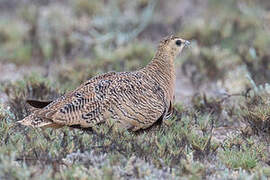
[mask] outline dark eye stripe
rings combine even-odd
[[[181,46],[182,42],[181,40],[177,40],[176,43],[177,46]]]

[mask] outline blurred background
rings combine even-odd
[[[191,97],[198,92],[206,92],[210,95],[229,93],[238,93],[249,88],[251,79],[257,84],[263,84],[270,81],[270,2],[266,0],[170,0],[166,1],[150,0],[135,0],[131,1],[119,0],[37,0],[1,0],[0,5],[0,82],[14,81],[29,76],[46,78],[63,92],[73,89],[81,83],[96,74],[111,71],[131,71],[145,66],[151,59],[154,54],[159,41],[164,37],[173,34],[192,41],[192,47],[188,49],[176,60],[177,68],[176,100],[188,103]],[[2,100],[6,96],[2,93]]]

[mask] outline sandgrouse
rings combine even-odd
[[[162,39],[159,45],[156,53],[151,62],[145,67],[139,70],[132,72],[111,72],[96,76],[90,79],[73,91],[69,92],[53,101],[48,102],[28,101],[29,104],[33,106],[33,112],[18,123],[28,126],[37,127],[52,127],[56,128],[66,126],[84,128],[90,128],[107,121],[111,119],[120,127],[136,131],[140,129],[145,129],[149,127],[159,119],[165,119],[169,117],[172,112],[172,107],[174,94],[175,74],[174,60],[178,54],[182,51],[184,47],[190,44],[189,41],[173,36]]]

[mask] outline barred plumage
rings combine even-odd
[[[24,125],[35,127],[48,127],[75,126],[83,128],[92,127],[100,123],[106,122],[107,120],[112,119],[121,127],[135,131],[140,129],[144,129],[150,126],[160,118],[165,118],[169,117],[172,111],[172,107],[174,95],[174,86],[175,80],[174,59],[189,42],[174,36],[171,36],[161,41],[156,54],[152,60],[145,68],[132,72],[110,72],[90,79],[73,91],[68,93],[52,102],[44,103],[37,105],[33,102],[29,103],[36,107],[34,111],[29,116],[18,122]]]

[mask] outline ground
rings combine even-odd
[[[75,1],[25,0],[1,0],[0,5],[0,135],[0,179],[268,179],[270,175],[269,139],[270,135],[270,87],[269,83],[270,79],[270,3],[266,0],[229,0],[225,1],[211,0],[172,0],[166,1],[144,0],[127,1],[119,0],[79,0]],[[49,129],[34,129],[15,124],[29,113],[29,107],[25,103],[25,99],[53,99],[68,91],[72,90],[86,80],[100,73],[111,71],[132,71],[144,66],[153,58],[159,39],[172,34],[179,36],[192,42],[191,47],[186,49],[176,60],[175,112],[172,119],[159,123],[149,129],[135,133],[116,129],[109,123],[87,131],[64,128],[55,130]]]

